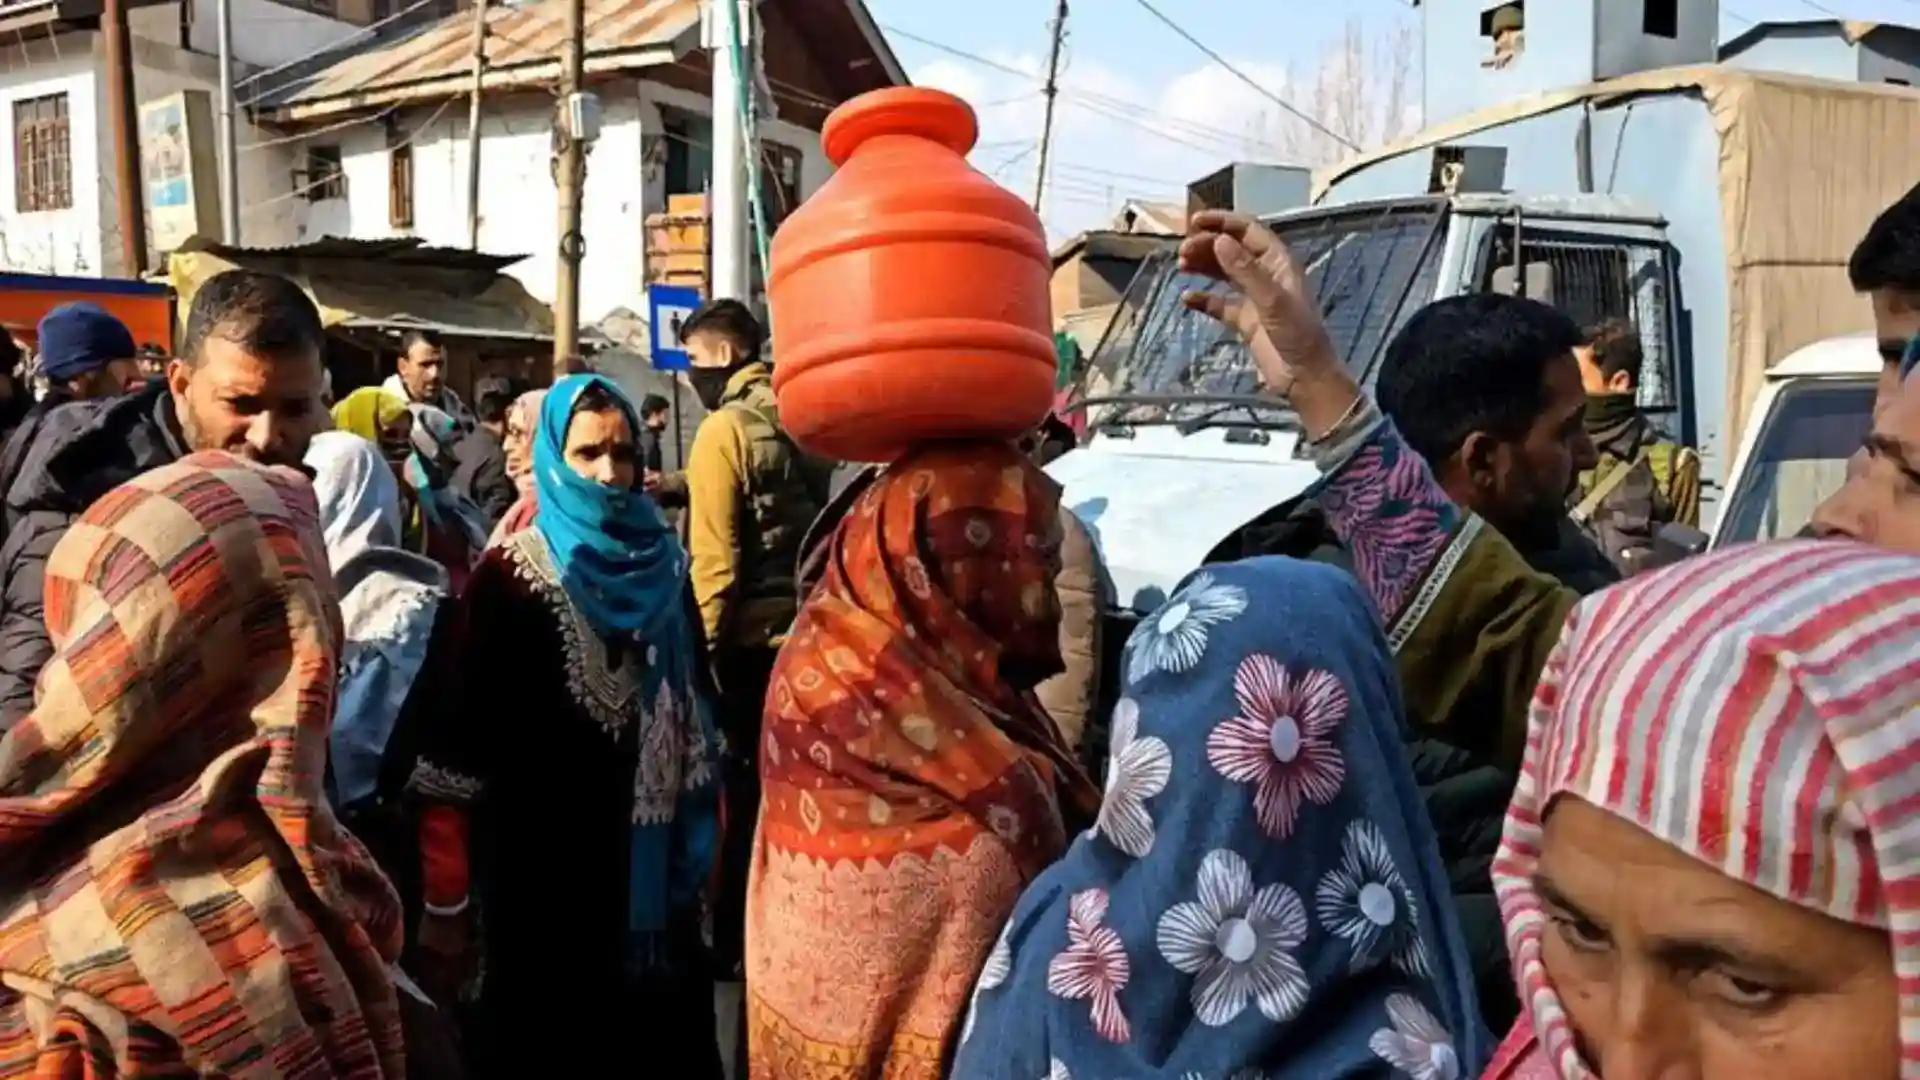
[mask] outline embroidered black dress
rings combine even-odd
[[[634,822],[672,810],[687,770],[709,768],[713,748],[701,745],[698,725],[653,724],[642,700],[643,646],[609,643],[594,632],[567,597],[540,533],[529,528],[490,550],[476,568],[462,600],[464,633],[459,678],[428,733],[410,785],[418,798],[468,806],[473,900],[479,906],[484,968],[477,1037],[496,1075],[718,1077],[711,985],[700,940],[697,906],[676,913],[663,954],[648,971],[634,972],[626,947],[631,839]]]

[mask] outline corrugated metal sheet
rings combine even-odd
[[[176,249],[184,253],[207,252],[228,260],[271,258],[290,259],[323,259],[375,261],[394,265],[453,270],[478,270],[497,273],[527,258],[524,254],[492,254],[461,248],[434,246],[414,237],[367,239],[327,236],[301,244],[275,247],[244,247],[224,244],[208,238],[195,236]]]
[[[471,76],[472,15],[458,12],[394,43],[351,55],[309,77],[303,84],[258,105],[278,120],[298,120],[466,90]],[[589,72],[623,70],[670,62],[697,43],[700,19],[699,0],[586,0]],[[497,6],[489,10],[486,85],[490,90],[547,81],[557,76],[565,38],[566,0],[540,0],[515,6]]]
[[[193,244],[168,256],[167,278],[184,310],[201,285],[216,274],[238,266],[280,274],[298,283],[314,301],[326,326],[366,326],[399,329],[418,327],[471,337],[513,339],[551,339],[553,328],[551,309],[532,296],[518,280],[498,272],[497,266],[514,259],[481,255],[463,250],[428,247],[418,240],[358,241],[330,238],[313,244],[271,249],[233,248],[215,244]]]

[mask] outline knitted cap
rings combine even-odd
[[[67,380],[97,370],[113,360],[134,358],[138,349],[132,335],[124,323],[97,305],[85,300],[58,305],[41,319],[38,328],[41,374],[52,380]]]

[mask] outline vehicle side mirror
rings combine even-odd
[[[1661,524],[1656,530],[1652,549],[1641,565],[1634,568],[1636,572],[1675,564],[1707,551],[1710,540],[1709,536],[1700,529],[1676,523]]]

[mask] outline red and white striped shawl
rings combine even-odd
[[[1516,973],[1538,1042],[1516,1077],[1540,1066],[1564,1080],[1590,1078],[1540,958],[1544,919],[1532,882],[1540,849],[1542,812],[1556,795],[1571,794],[1621,817],[1728,875],[1811,910],[1891,932],[1901,997],[1902,1078],[1920,1079],[1920,708],[1920,558],[1834,541],[1771,544],[1710,554],[1597,594],[1576,607],[1544,671],[1532,707],[1524,764],[1494,871]]]

